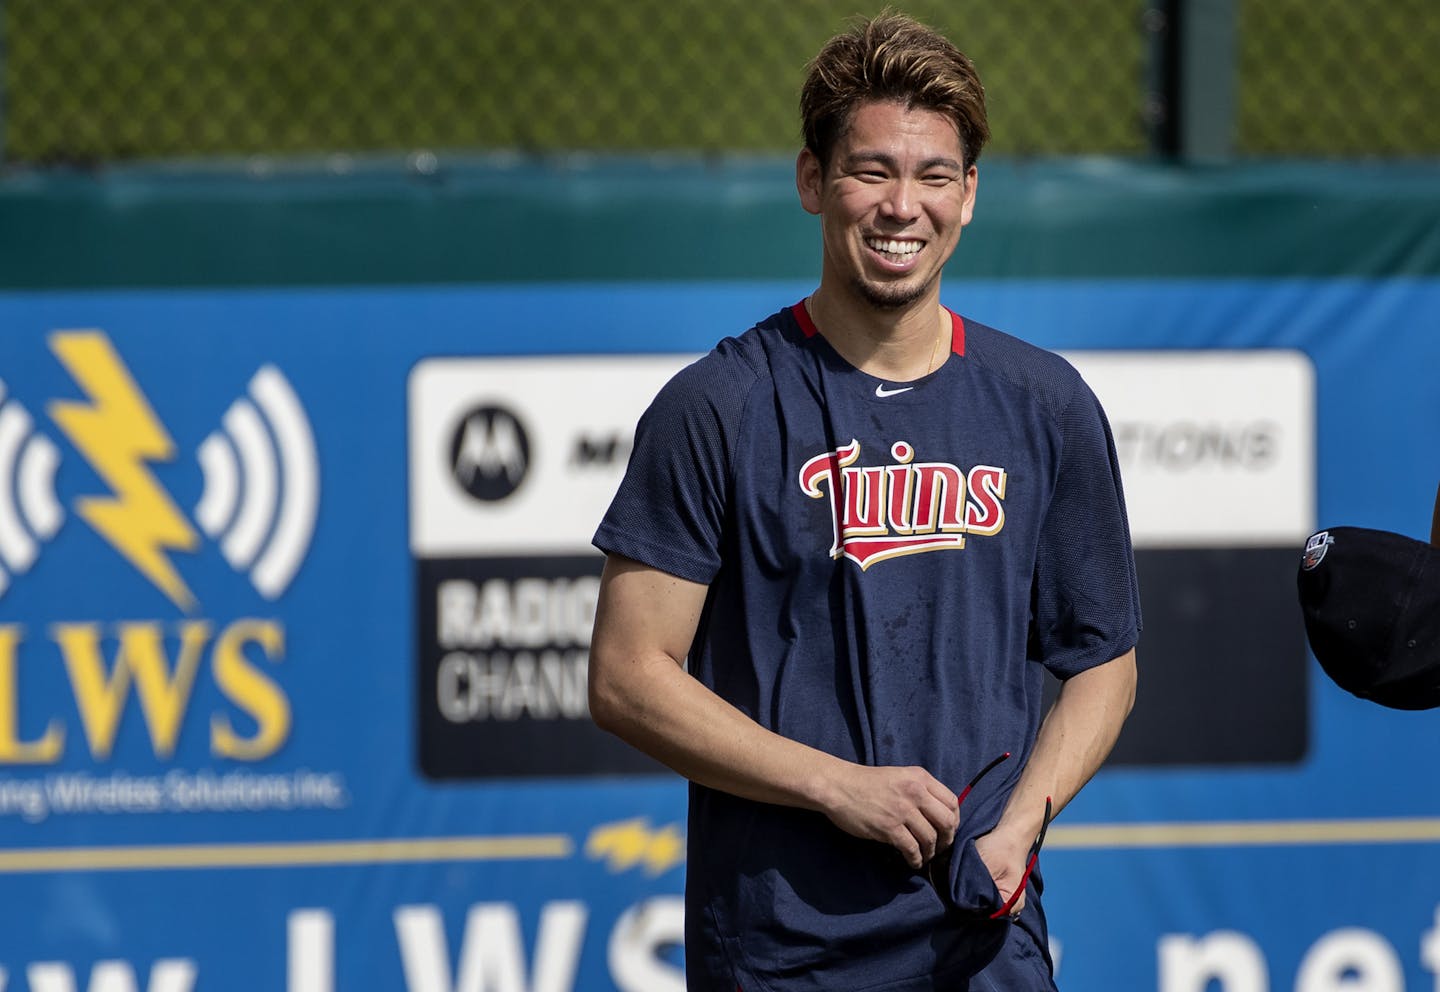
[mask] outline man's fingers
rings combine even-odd
[[[913,857],[910,844],[901,852],[907,854],[907,860],[912,868],[919,868],[936,854],[939,832],[923,811],[917,809],[912,812],[905,825],[909,839],[913,844]]]
[[[958,803],[954,794],[925,770],[917,767],[906,770],[914,776],[911,780],[913,808],[906,818],[906,824],[919,849],[919,861],[909,860],[912,867],[919,868],[953,843],[959,820]]]
[[[943,805],[953,810],[958,810],[958,797],[954,792],[932,776],[927,774],[927,791]]]
[[[932,793],[924,808],[924,813],[927,819],[935,828],[937,835],[936,850],[942,850],[949,847],[953,843],[959,824],[958,807],[952,801],[948,802]]]
[[[897,849],[910,867],[918,869],[926,860],[920,840],[908,830],[902,829],[896,837],[891,840],[891,844]]]

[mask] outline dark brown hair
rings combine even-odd
[[[827,167],[831,150],[847,129],[857,107],[866,102],[894,101],[940,113],[955,122],[962,144],[966,168],[974,164],[989,134],[983,87],[971,61],[944,36],[907,16],[888,9],[873,18],[859,21],[849,30],[830,39],[808,65],[800,99],[803,134],[806,147]]]

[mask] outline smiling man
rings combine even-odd
[[[795,168],[800,204],[821,221],[822,267],[818,289],[677,374],[642,417],[627,474],[594,540],[607,555],[591,652],[590,701],[595,721],[691,779],[685,961],[691,990],[882,992],[1054,989],[1036,860],[1046,826],[1104,762],[1134,701],[1140,608],[1115,452],[1103,411],[1074,370],[1060,358],[948,310],[940,302],[941,273],[974,213],[978,155],[988,134],[982,87],[970,61],[945,38],[903,16],[884,14],[830,40],[811,63],[801,97],[805,142]],[[1046,670],[1063,682],[1053,708],[1041,706]]]

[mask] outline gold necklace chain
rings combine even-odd
[[[927,363],[926,377],[935,370],[935,361],[939,343],[946,335],[946,331],[949,329],[950,321],[942,321],[942,326],[932,342],[932,348]],[[812,296],[807,296],[802,302],[805,311],[813,323],[814,317],[811,300]]]
[[[944,336],[945,327],[942,325],[940,332],[932,343],[932,350],[927,365],[927,375],[934,371],[935,365],[935,358],[938,348],[938,343]]]

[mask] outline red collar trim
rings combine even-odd
[[[953,311],[946,308],[951,315],[952,321],[952,353],[963,357],[965,353],[965,325],[962,317]]]
[[[791,310],[804,335],[807,339],[813,337],[818,333],[818,329],[811,318],[803,299],[794,305]]]
[[[807,339],[813,337],[818,333],[818,329],[814,323],[803,300],[792,306],[791,310],[803,334]],[[962,317],[946,308],[952,319],[952,353],[962,356],[965,354],[965,325]]]

